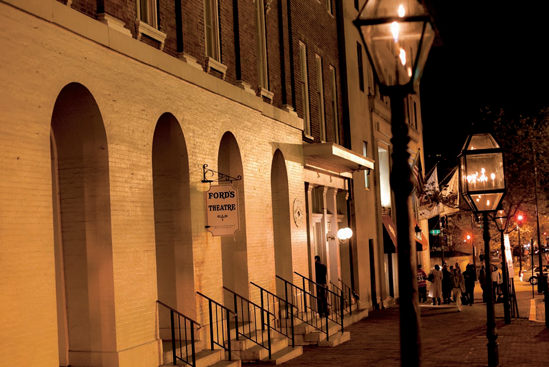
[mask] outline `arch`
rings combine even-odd
[[[195,292],[192,241],[192,229],[190,199],[189,162],[186,144],[180,125],[172,114],[166,113],[159,118],[153,135],[152,160],[154,208],[158,299],[190,317],[195,318]],[[163,333],[169,331],[169,314],[161,315],[161,338],[168,337]]]
[[[218,171],[233,177],[242,176],[242,180],[231,183],[238,192],[239,208],[239,230],[232,236],[221,236],[222,257],[223,285],[229,289],[247,298],[249,297],[247,247],[245,212],[245,199],[243,167],[239,148],[236,140],[233,134],[226,132],[221,139],[218,157]],[[225,305],[233,306],[233,300],[232,296],[225,292]]]
[[[54,105],[51,124],[51,140],[54,223],[54,237],[56,260],[59,335],[60,365],[88,365],[103,358],[108,358],[107,353],[116,352],[116,339],[110,201],[108,146],[103,120],[96,101],[89,91],[82,84],[70,83],[61,90]]]
[[[275,268],[276,274],[286,279],[293,279],[293,271],[291,237],[290,197],[287,171],[284,157],[281,151],[277,149],[274,154],[271,169],[271,182],[273,221],[274,249],[275,259]],[[277,281],[277,292],[280,297],[284,296],[284,285]]]

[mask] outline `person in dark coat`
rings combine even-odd
[[[322,263],[319,256],[315,256],[315,271],[317,287],[317,294],[318,312],[320,317],[325,317],[327,313],[327,295],[326,288],[327,278],[326,280],[327,273],[327,269],[326,265]]]
[[[450,303],[451,293],[450,281],[450,277],[452,274],[448,269],[447,265],[448,264],[444,263],[442,271],[443,276],[442,283],[443,304],[448,304]]]
[[[467,301],[467,303],[471,306],[473,305],[474,301],[474,293],[476,273],[474,267],[470,264],[466,266],[466,270],[463,274],[465,279],[465,290],[466,288],[465,294]]]
[[[483,264],[479,272],[479,278],[478,276],[480,286],[481,286],[482,291],[483,295],[483,303],[486,303],[487,299],[486,292],[486,272],[485,267]]]

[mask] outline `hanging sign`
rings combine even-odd
[[[207,228],[214,236],[233,235],[239,228],[238,199],[238,191],[230,184],[226,184],[222,185],[212,185],[206,193]]]

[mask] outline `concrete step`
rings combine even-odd
[[[320,347],[334,347],[350,340],[351,338],[350,332],[339,332],[331,336],[329,340],[324,340],[319,342],[318,345]]]
[[[289,346],[277,352],[272,354],[271,359],[268,358],[255,362],[261,364],[277,365],[287,362],[293,359],[298,357],[303,354],[303,347],[300,346],[294,347]]]
[[[258,361],[263,359],[268,358],[269,354],[268,349],[259,345],[255,344],[253,346],[244,350],[238,351],[241,360],[245,362]],[[287,347],[288,347],[289,339],[285,338],[276,338],[271,340],[271,355]],[[263,345],[267,346],[267,342]]]
[[[218,350],[204,350],[195,354],[196,362],[196,367],[208,367],[213,365],[221,361],[224,357],[224,351],[220,349]],[[166,355],[161,367],[168,366],[173,366],[173,358],[171,354],[166,360]],[[187,364],[177,359],[177,365],[187,365]]]
[[[241,367],[241,361],[239,360],[227,361],[229,360],[222,360],[206,367]],[[176,366],[189,366],[189,365],[183,362],[179,361],[178,360]],[[173,363],[167,363],[169,364],[164,364],[158,367],[167,367],[174,366]]]
[[[188,353],[190,355],[192,351],[192,346],[190,341],[183,340],[179,341],[179,339],[176,343],[176,355],[180,358],[186,359]],[[162,340],[163,354],[163,359],[164,363],[173,362],[172,341],[170,340]],[[196,354],[203,350],[203,342],[199,340],[194,342],[195,350],[195,354]]]

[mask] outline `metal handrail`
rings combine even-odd
[[[210,344],[211,350],[214,350],[215,345],[219,346],[228,353],[228,359],[232,361],[231,348],[230,325],[230,319],[233,318],[237,319],[237,314],[223,305],[199,292],[197,294],[208,300],[209,309],[210,339]],[[216,326],[216,331],[214,334],[214,323]],[[238,341],[238,332],[235,337]],[[215,321],[214,318],[214,309],[215,311]],[[221,336],[220,333],[220,328],[221,330]]]
[[[158,304],[166,308],[170,311],[172,348],[173,364],[177,365],[177,359],[193,367],[196,366],[195,341],[195,327],[201,328],[200,324],[191,318],[184,315],[178,311],[162,302],[157,300]],[[183,354],[183,350],[182,339],[186,342],[184,348],[185,348],[185,357]],[[176,328],[178,332],[178,346],[176,343]],[[182,320],[184,333],[182,334],[181,327]],[[190,330],[190,338],[189,340],[188,330]],[[189,351],[189,343],[190,341],[190,354]]]
[[[235,309],[234,312],[241,315],[242,319],[242,328],[243,332],[239,332],[238,320],[239,316],[235,317],[236,325],[236,330],[237,336],[239,335],[268,350],[270,360],[272,356],[271,339],[270,329],[271,331],[270,320],[271,316],[274,317],[274,314],[270,312],[258,305],[224,286],[222,288],[232,294],[234,298],[234,305]],[[261,332],[257,331],[254,325],[254,330],[252,330],[252,322],[247,322],[247,331],[245,321],[253,321],[258,320],[258,311],[261,322]],[[267,336],[267,340],[265,340],[265,336],[263,331],[265,331],[265,327],[266,325]],[[244,315],[247,315],[247,320],[244,319]],[[240,312],[239,309],[239,302],[240,304]]]
[[[351,288],[344,283],[341,279],[338,279],[342,286],[341,288],[337,285],[331,281],[330,282],[330,283],[334,289],[335,288],[339,293],[343,299],[344,311],[348,313],[350,315],[352,315],[352,293]]]
[[[332,291],[326,286],[318,283],[302,275],[297,272],[293,272],[302,278],[303,285],[303,289],[305,289],[306,280],[309,285],[309,292],[312,293],[311,289],[312,285],[316,286],[316,292],[320,289],[324,290],[327,294],[326,293],[326,298],[327,306],[332,308],[332,312],[327,312],[329,320],[341,326],[341,332],[345,331],[344,330],[344,310],[343,297],[340,295]]]
[[[298,310],[293,304],[285,300],[260,286],[252,282],[251,284],[260,289],[261,308],[277,314],[279,323],[278,328],[275,324],[271,325],[271,329],[290,339],[292,343],[292,347],[295,347],[295,343],[294,314],[294,309]],[[287,321],[285,321],[283,326],[283,319],[289,320],[290,324],[289,326]],[[276,310],[276,305],[278,301],[278,310]],[[264,321],[262,318],[262,324]]]
[[[292,301],[291,303],[295,304],[298,309],[302,310],[302,312],[297,312],[295,316],[303,322],[311,326],[315,329],[325,334],[329,341],[329,330],[328,317],[327,313],[322,317],[315,317],[318,313],[317,306],[319,302],[319,298],[305,290],[300,288],[287,280],[277,275],[276,278],[284,282],[285,297],[288,302]]]

